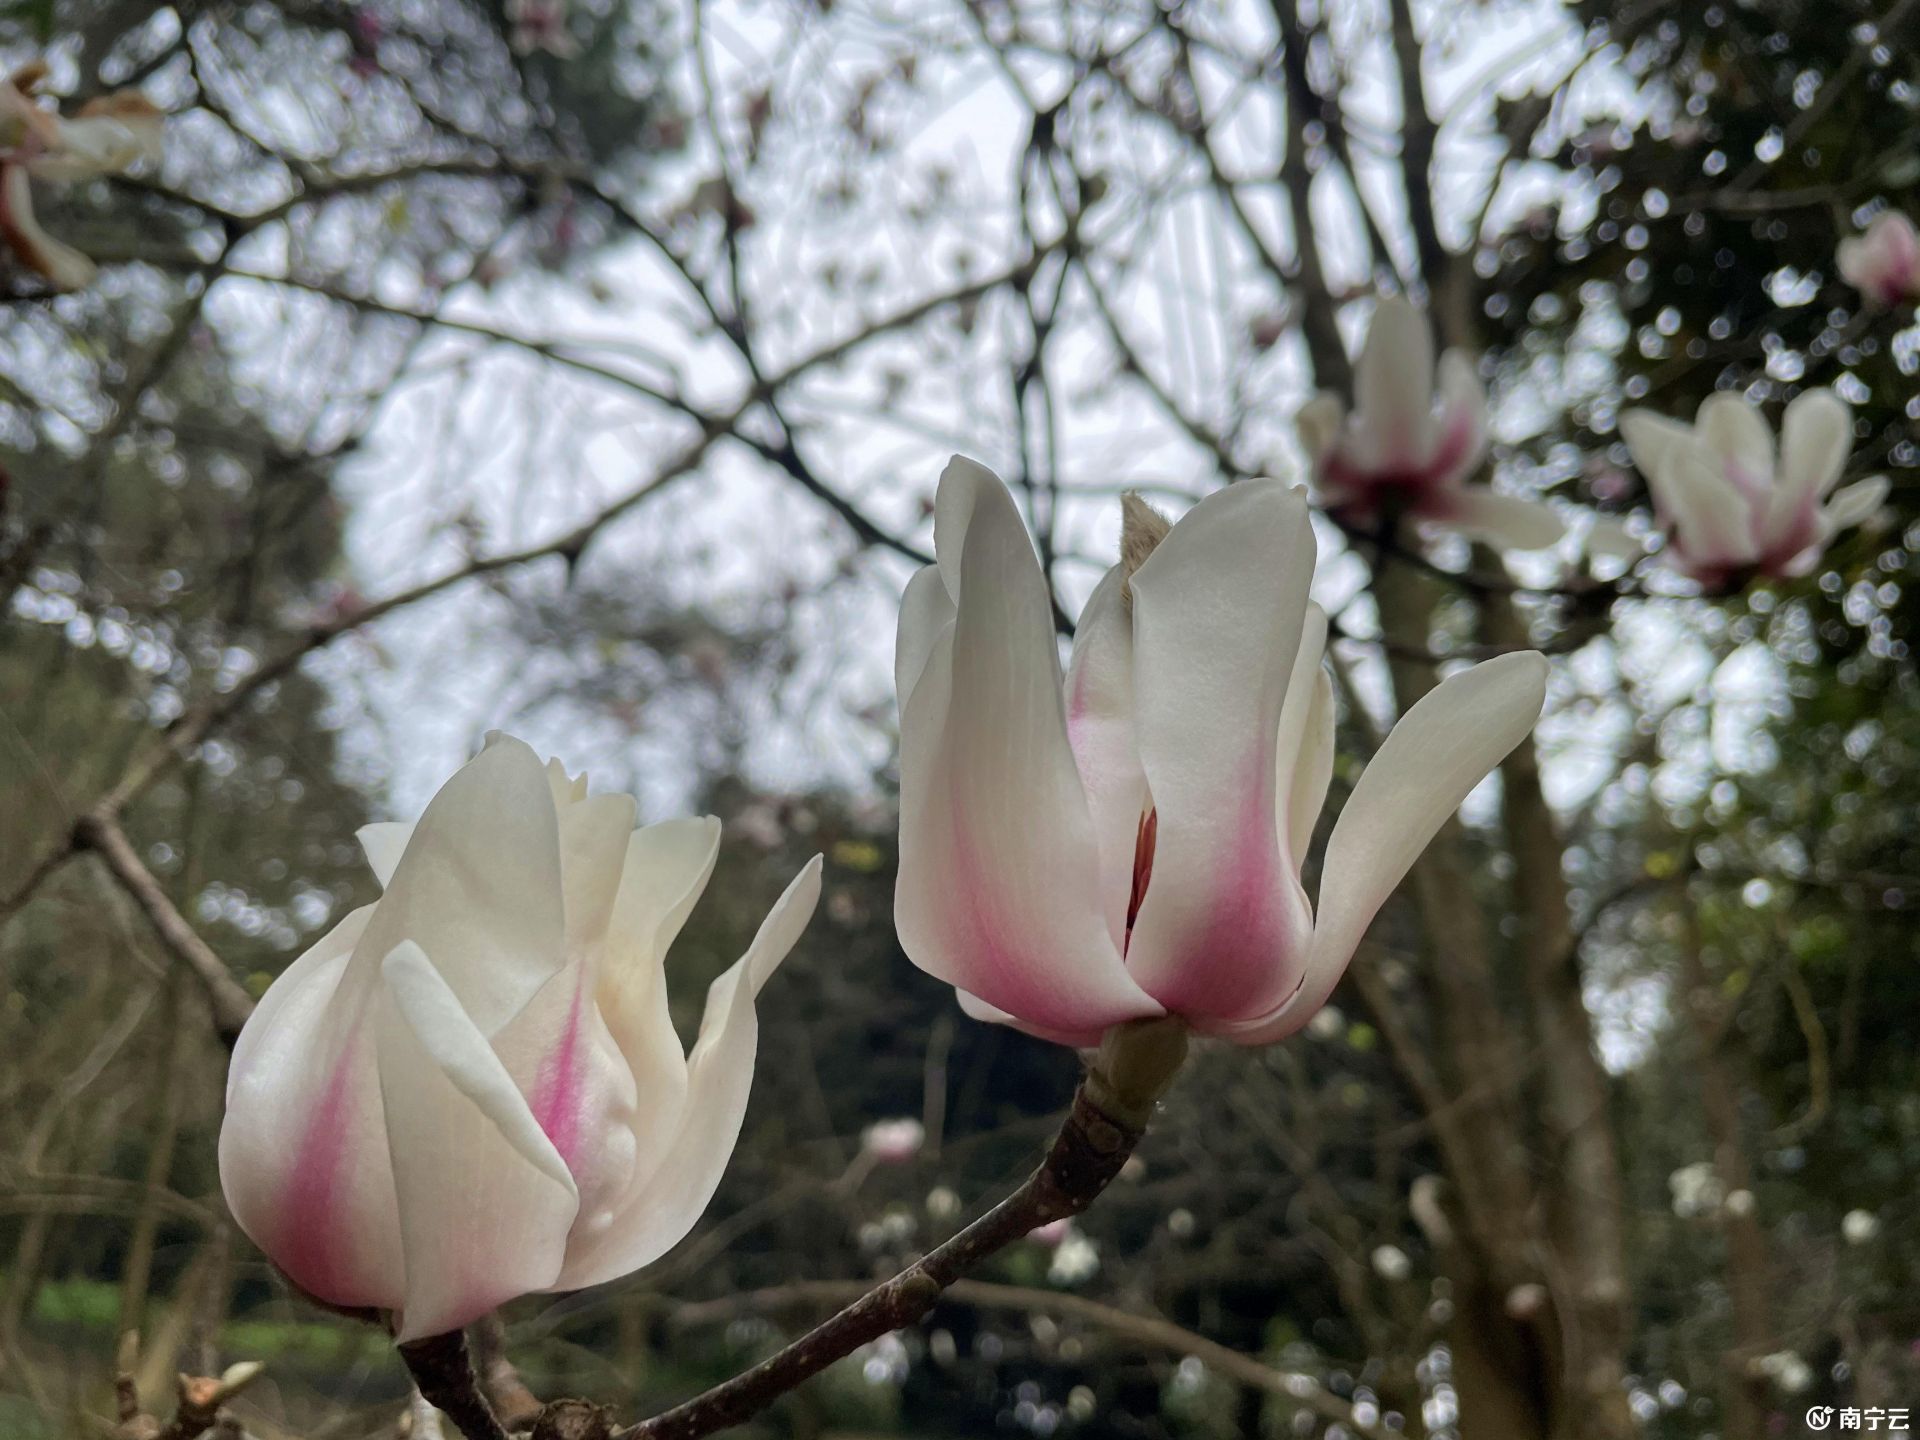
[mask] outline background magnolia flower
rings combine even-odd
[[[1355,411],[1349,415],[1339,395],[1323,391],[1297,415],[1298,436],[1313,462],[1316,491],[1325,509],[1355,524],[1370,524],[1384,513],[1402,512],[1449,527],[1503,549],[1530,550],[1554,545],[1565,528],[1547,505],[1466,483],[1483,459],[1487,445],[1485,392],[1468,357],[1451,349],[1440,357],[1436,371],[1432,331],[1426,317],[1407,299],[1389,296],[1378,301],[1354,375]]]
[[[1889,485],[1884,477],[1872,477],[1833,493],[1850,454],[1853,436],[1850,408],[1828,389],[1811,389],[1796,397],[1785,409],[1777,455],[1771,431],[1757,409],[1740,396],[1726,391],[1707,397],[1691,426],[1643,409],[1630,409],[1621,416],[1620,430],[1646,480],[1669,543],[1663,555],[1675,569],[1709,588],[1722,588],[1751,575],[1801,576],[1814,567],[1833,535],[1870,517],[1885,500]]]
[[[1873,218],[1863,235],[1842,239],[1837,249],[1837,267],[1843,279],[1875,302],[1887,306],[1920,300],[1920,235],[1904,212],[1886,211]]]
[[[902,1163],[913,1158],[925,1143],[925,1127],[920,1120],[910,1117],[898,1117],[875,1122],[866,1128],[862,1137],[862,1149],[877,1161],[883,1163]]]
[[[1447,680],[1410,711],[1379,750],[1342,812],[1328,843],[1316,916],[1299,873],[1335,762],[1333,697],[1322,664],[1328,622],[1307,600],[1315,549],[1303,495],[1272,481],[1245,481],[1200,500],[1137,566],[1110,569],[1086,604],[1063,686],[1047,585],[1011,494],[988,470],[954,459],[936,494],[936,564],[913,577],[903,599],[895,665],[901,712],[901,841],[895,917],[904,950],[919,967],[956,986],[969,1013],[1081,1045],[1118,1022],[1172,1012],[1197,1030],[1251,1045],[1280,1039],[1308,1021],[1333,988],[1371,918],[1463,796],[1529,732],[1543,706],[1546,661],[1533,652],[1494,659]]]
[[[65,183],[101,175],[124,173],[142,162],[157,162],[162,152],[164,116],[150,101],[136,92],[118,92],[88,101],[74,118],[64,118],[35,104],[28,94],[45,70],[36,64],[0,83],[0,234],[19,261],[45,278],[54,289],[72,290],[90,283],[96,272],[91,259],[44,231],[35,217],[31,187],[33,179]]]
[[[417,823],[367,826],[360,840],[385,893],[346,918],[272,984],[239,1038],[233,1057],[219,1157],[223,1189],[237,1221],[299,1288],[336,1307],[394,1310],[402,1342],[459,1328],[520,1293],[587,1286],[628,1273],[662,1254],[692,1226],[717,1185],[744,1118],[757,1040],[754,996],[799,937],[820,893],[817,858],[787,887],[742,959],[712,983],[697,1044],[684,1056],[669,1017],[662,958],[705,886],[715,860],[720,824],[711,818],[670,821],[635,831],[632,798],[594,795],[515,739],[496,737],[438,792]]]

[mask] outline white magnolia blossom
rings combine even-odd
[[[509,44],[515,53],[523,56],[543,51],[563,59],[576,57],[579,52],[579,45],[568,25],[569,7],[568,0],[507,0],[505,11],[510,27]]]
[[[898,1117],[875,1122],[866,1128],[862,1137],[862,1149],[878,1163],[904,1163],[918,1154],[925,1141],[925,1126],[920,1120],[910,1117]]]
[[[1890,307],[1920,300],[1920,234],[1906,214],[1889,210],[1873,218],[1863,235],[1842,239],[1837,251],[1837,267],[1843,279],[1876,303]]]
[[[1250,1045],[1276,1041],[1306,1024],[1331,992],[1373,916],[1465,794],[1528,734],[1542,709],[1547,663],[1533,651],[1499,657],[1450,678],[1412,708],[1375,755],[1332,828],[1316,910],[1301,885],[1301,868],[1334,768],[1334,701],[1322,663],[1328,620],[1307,598],[1316,552],[1303,493],[1270,480],[1248,480],[1203,498],[1137,564],[1113,567],[1088,599],[1063,678],[1048,586],[1011,494],[987,469],[958,458],[946,469],[935,500],[936,563],[913,577],[903,599],[895,666],[901,713],[901,838],[895,916],[904,950],[919,967],[957,987],[967,1012],[1068,1043],[1089,1044],[1115,1023],[1172,1013],[1196,1030]]]
[[[417,822],[366,826],[359,837],[384,894],[349,915],[270,986],[234,1047],[220,1147],[222,1188],[237,1221],[296,1286],[333,1307],[393,1311],[400,1341],[455,1330],[521,1293],[582,1287],[624,1275],[658,1257],[690,1229],[716,1188],[743,1121],[758,1037],[754,998],[811,918],[821,884],[818,858],[789,885],[741,960],[712,983],[697,1043],[684,1055],[668,1013],[663,957],[712,874],[720,827],[712,818],[672,820],[637,830],[630,796],[595,795],[519,741],[497,735],[439,791]]]
[[[1851,410],[1829,389],[1805,390],[1785,408],[1777,453],[1772,433],[1758,410],[1740,395],[1723,391],[1706,398],[1691,426],[1641,408],[1622,414],[1620,431],[1646,480],[1668,542],[1662,554],[1673,568],[1709,589],[1727,588],[1754,576],[1793,577],[1810,572],[1835,534],[1864,521],[1879,509],[1889,490],[1885,477],[1873,477],[1834,491],[1850,455],[1853,438]]]
[[[1313,462],[1315,489],[1325,509],[1352,524],[1367,525],[1388,514],[1407,513],[1507,550],[1535,550],[1556,544],[1565,527],[1548,505],[1467,483],[1484,458],[1487,446],[1487,397],[1469,356],[1451,349],[1435,361],[1433,336],[1427,317],[1404,297],[1385,297],[1377,303],[1354,374],[1355,409],[1350,414],[1339,395],[1323,391],[1297,415],[1297,434]]]
[[[40,67],[30,67],[9,80],[0,80],[0,236],[20,263],[40,274],[56,290],[73,290],[90,283],[96,272],[92,259],[46,232],[39,224],[33,206],[32,185],[35,180],[62,183],[125,172],[143,163],[157,163],[162,154],[164,115],[138,92],[121,92],[92,99],[71,119],[38,106],[27,93],[40,77]]]

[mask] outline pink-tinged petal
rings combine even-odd
[[[996,1008],[963,990],[957,990],[955,994],[962,1012],[970,1018],[980,1022],[1005,1026],[1050,1043],[1083,1049],[1096,1047],[1105,1033],[1101,1030],[1075,1032],[1051,1030],[1030,1025],[1018,1018]]]
[[[1711,395],[1699,406],[1695,428],[1701,444],[1721,462],[1718,468],[1746,503],[1752,515],[1764,515],[1772,495],[1775,478],[1774,437],[1758,409],[1739,394],[1723,391]]]
[[[910,579],[903,595],[896,636],[895,669],[896,693],[900,707],[904,709],[925,668],[928,657],[939,639],[952,625],[956,611],[938,566],[927,566]]]
[[[1288,684],[1302,640],[1315,545],[1301,494],[1273,481],[1246,481],[1208,496],[1184,516],[1133,577],[1136,716],[1139,748],[1158,822],[1152,872],[1133,930],[1127,965],[1141,986],[1168,1008],[1201,1028],[1262,1013],[1295,987],[1305,956],[1311,921],[1296,872],[1282,845],[1277,807],[1279,730]]]
[[[351,956],[368,923],[372,906],[353,912],[275,980],[250,1018],[235,1046],[219,1143],[219,1166],[223,1194],[240,1227],[299,1288],[335,1307],[393,1308],[404,1299],[399,1228],[366,1006],[370,984],[348,982]]]
[[[1750,505],[1724,475],[1720,461],[1699,445],[1678,453],[1661,475],[1648,478],[1672,525],[1672,551],[1689,566],[1707,569],[1737,567],[1752,563],[1757,557]]]
[[[522,741],[499,736],[442,787],[419,820],[370,923],[358,954],[362,963],[377,964],[404,941],[412,941],[431,955],[481,1033],[491,1034],[515,1014],[562,966],[566,931],[558,823],[545,767]]]
[[[1803,548],[1818,538],[1818,507],[1838,481],[1852,452],[1853,436],[1851,408],[1829,389],[1817,388],[1803,392],[1787,406],[1782,422],[1780,463],[1775,487],[1766,507],[1758,544],[1762,552],[1770,554]]]
[[[1109,933],[1092,820],[1067,734],[1063,685],[1046,584],[1012,497],[996,478],[973,463],[956,459],[943,477],[936,501],[936,544],[942,576],[957,602],[954,622],[934,643],[901,716],[901,846],[894,915],[904,950],[919,968],[1035,1025],[1078,1032],[1160,1012],[1130,978]]]
[[[570,1289],[600,1283],[634,1271],[664,1254],[693,1227],[717,1188],[738,1137],[751,1088],[758,1029],[754,1000],[760,989],[797,942],[813,912],[820,893],[821,862],[817,857],[801,871],[772,909],[743,958],[711,984],[697,1042],[688,1061],[689,1087],[677,1130],[648,1177],[641,1178],[618,1211],[604,1225],[577,1233],[555,1288]]]
[[[579,1194],[579,1225],[607,1215],[621,1203],[634,1180],[638,1164],[636,1110],[639,1097],[634,1075],[594,1001],[593,978],[602,965],[582,955],[556,976],[492,1040],[492,1047],[526,1101],[534,1119],[568,1168]],[[668,1047],[678,1062],[678,1041],[669,1034]]]
[[[1436,444],[1422,465],[1433,488],[1444,491],[1460,486],[1480,465],[1486,453],[1488,439],[1486,424],[1487,398],[1485,388],[1471,359],[1460,351],[1449,351],[1440,357],[1438,372],[1439,417]]]
[[[1567,530],[1564,521],[1543,501],[1497,493],[1483,486],[1467,486],[1456,493],[1446,523],[1452,528],[1503,551],[1530,551],[1548,548],[1558,543]]]
[[[1435,362],[1433,337],[1428,318],[1406,298],[1391,295],[1377,302],[1354,376],[1356,426],[1378,445],[1380,464],[1398,468],[1417,468],[1432,451]]]
[[[1660,520],[1671,530],[1677,559],[1695,555],[1703,564],[1743,564],[1751,559],[1750,512],[1746,502],[1726,478],[1719,457],[1709,453],[1692,428],[1638,408],[1623,413],[1619,429],[1648,484]]]
[[[1123,601],[1124,572],[1117,565],[1107,572],[1089,599],[1077,625],[1066,685],[1067,730],[1088,803],[1099,849],[1101,894],[1114,947],[1124,950],[1139,824],[1147,802],[1146,781],[1134,740],[1132,620]]]
[[[1326,850],[1311,957],[1299,989],[1264,1018],[1228,1036],[1242,1044],[1265,1044],[1284,1037],[1305,1024],[1329,996],[1374,917],[1429,842],[1465,798],[1533,729],[1544,703],[1548,664],[1537,652],[1499,656],[1449,678],[1423,698],[1400,720],[1371,760],[1334,826]]]
[[[576,1187],[563,1160],[535,1119],[524,1097],[442,973],[417,945],[404,941],[384,960],[374,1012],[381,1092],[403,1243],[405,1290],[395,1335],[400,1343],[455,1330],[520,1295],[549,1287],[560,1273],[578,1202]]]

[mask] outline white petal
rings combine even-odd
[[[1619,421],[1619,431],[1629,450],[1635,465],[1648,480],[1651,487],[1655,475],[1663,470],[1677,451],[1695,444],[1694,427],[1642,408],[1633,408],[1622,412]]]
[[[359,963],[377,964],[403,942],[411,940],[433,958],[476,1026],[490,1035],[515,1014],[562,967],[565,924],[558,824],[545,768],[525,744],[511,739],[489,745],[449,780],[423,813],[381,899],[356,957]]]
[[[1799,489],[1824,499],[1838,481],[1852,450],[1854,438],[1851,407],[1831,390],[1818,388],[1805,391],[1788,404],[1783,416],[1779,481],[1781,489]]]
[[[1331,678],[1324,669],[1317,666],[1312,677],[1312,703],[1300,750],[1292,769],[1286,810],[1290,851],[1296,867],[1304,860],[1324,805],[1336,758],[1336,739],[1334,701]]]
[[[1472,358],[1454,349],[1441,355],[1438,367],[1438,389],[1440,411],[1436,424],[1434,449],[1423,461],[1430,472],[1428,484],[1443,489],[1457,487],[1478,468],[1487,450],[1487,395]]]
[[[1377,302],[1354,378],[1357,427],[1375,437],[1386,462],[1411,466],[1419,464],[1428,452],[1434,427],[1432,411],[1435,364],[1432,330],[1427,317],[1406,298],[1391,295]]]
[[[717,857],[722,825],[712,817],[672,820],[644,828],[630,838],[622,881],[595,992],[597,1005],[632,1074],[637,1096],[632,1121],[640,1171],[655,1166],[678,1125],[687,1085],[685,1055],[671,1019],[664,967],[668,950],[706,886]]]
[[[751,1087],[758,1028],[753,998],[792,948],[811,917],[820,893],[821,862],[816,856],[792,882],[766,918],[744,957],[711,984],[699,1036],[687,1066],[691,1080],[676,1135],[652,1172],[605,1228],[576,1236],[556,1289],[580,1288],[630,1273],[662,1255],[690,1231],[713,1196],[738,1138]]]
[[[1120,565],[1110,569],[1091,595],[1078,624],[1065,687],[1068,734],[1089,804],[1100,855],[1100,890],[1105,903],[1110,936],[1117,950],[1124,947],[1127,913],[1132,889],[1136,844],[1146,804],[1146,780],[1138,755],[1134,730],[1133,650],[1132,619],[1123,602],[1124,573]]]
[[[560,1270],[579,1198],[567,1167],[539,1126],[516,1085],[445,979],[416,944],[404,941],[384,960],[376,1029],[382,1099],[399,1208],[405,1268],[405,1298],[395,1338],[402,1342],[455,1330],[519,1295],[549,1287]]]
[[[1057,1031],[1034,1027],[962,990],[957,990],[955,994],[960,1008],[968,1017],[980,1022],[1005,1026],[1049,1042],[1076,1048],[1091,1048],[1099,1045],[1104,1032],[1099,1030],[1077,1032]]]
[[[1451,677],[1417,703],[1393,729],[1367,766],[1335,825],[1325,855],[1310,970],[1298,995],[1245,1037],[1245,1043],[1263,1043],[1283,1036],[1312,1016],[1336,984],[1372,919],[1432,838],[1465,798],[1532,730],[1544,703],[1548,662],[1534,651],[1495,658]]]
[[[1672,528],[1675,547],[1684,561],[1703,567],[1749,564],[1756,558],[1750,506],[1723,474],[1720,460],[1697,443],[1673,452],[1662,469],[1647,476],[1659,510]]]
[[[937,566],[928,566],[917,572],[910,580],[903,595],[896,636],[895,667],[896,695],[900,711],[904,710],[936,641],[954,623],[955,607]]]
[[[937,549],[948,589],[958,595],[956,621],[933,646],[901,717],[901,845],[894,914],[903,948],[918,967],[1034,1024],[1075,1032],[1159,1012],[1133,983],[1109,934],[1099,881],[1099,852],[1086,799],[1067,735],[1063,688],[1048,591],[1013,499],[999,482],[977,466],[956,460],[943,477],[936,501]]]
[[[1876,476],[1854,483],[1836,492],[1822,513],[1829,535],[1860,524],[1873,517],[1886,501],[1890,488],[1888,477]]]
[[[1607,515],[1596,515],[1590,523],[1585,539],[1585,549],[1594,557],[1631,564],[1646,555],[1646,546],[1642,539],[1631,531],[1623,521],[1616,517]]]
[[[1346,413],[1344,403],[1336,393],[1321,392],[1303,406],[1296,416],[1296,431],[1302,447],[1309,458],[1316,461],[1333,448],[1339,439]]]
[[[1311,602],[1306,609],[1300,642],[1287,684],[1280,714],[1276,741],[1277,813],[1282,819],[1288,867],[1297,874],[1304,856],[1304,847],[1294,843],[1297,830],[1292,797],[1303,758],[1307,759],[1306,787],[1311,790],[1320,760],[1311,754],[1322,743],[1318,727],[1331,721],[1331,712],[1321,714],[1319,694],[1325,677],[1323,664],[1329,625],[1325,611]],[[1310,836],[1313,818],[1308,816],[1307,825]],[[1323,800],[1325,782],[1319,782]],[[1303,794],[1301,804],[1310,803]]]
[[[1696,434],[1707,450],[1724,462],[1720,469],[1750,506],[1765,504],[1774,484],[1775,462],[1773,434],[1757,408],[1737,393],[1722,391],[1709,396],[1700,404],[1695,425]]]
[[[630,795],[610,794],[583,798],[559,811],[558,820],[568,953],[577,955],[598,944],[606,935],[622,878],[630,839],[635,832],[636,804]]]
[[[389,886],[414,829],[414,822],[376,822],[361,827],[356,833],[356,838],[362,849],[369,866],[383,890]]]
[[[1503,551],[1530,551],[1548,548],[1558,543],[1567,527],[1551,507],[1542,501],[1497,493],[1483,486],[1467,486],[1456,492],[1447,525]]]
[[[371,1029],[364,1023],[369,984],[342,989],[351,956],[372,913],[370,905],[350,914],[270,985],[235,1044],[219,1141],[220,1178],[227,1205],[246,1234],[304,1291],[336,1307],[392,1309],[404,1300],[400,1230],[385,1137]]]
[[[1208,496],[1184,516],[1133,577],[1136,715],[1139,748],[1158,822],[1150,882],[1134,926],[1127,964],[1139,983],[1169,1010],[1201,1024],[1261,1013],[1295,987],[1311,924],[1296,868],[1283,852],[1277,813],[1277,748],[1282,710],[1304,631],[1315,544],[1301,494],[1273,481],[1248,480]]]

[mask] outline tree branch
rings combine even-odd
[[[622,1432],[622,1440],[694,1440],[740,1423],[859,1346],[919,1320],[966,1271],[1039,1226],[1083,1212],[1119,1172],[1143,1134],[1153,1104],[1184,1057],[1187,1037],[1177,1021],[1155,1020],[1118,1027],[1110,1033],[1093,1068],[1077,1090],[1069,1114],[1045,1161],[1011,1196],[935,1250],[758,1365],[684,1403]]]
[[[139,906],[168,950],[193,971],[207,993],[217,1033],[231,1045],[253,1009],[253,1000],[168,898],[162,886],[142,861],[112,812],[94,811],[82,817],[73,828],[73,846],[96,853]]]

